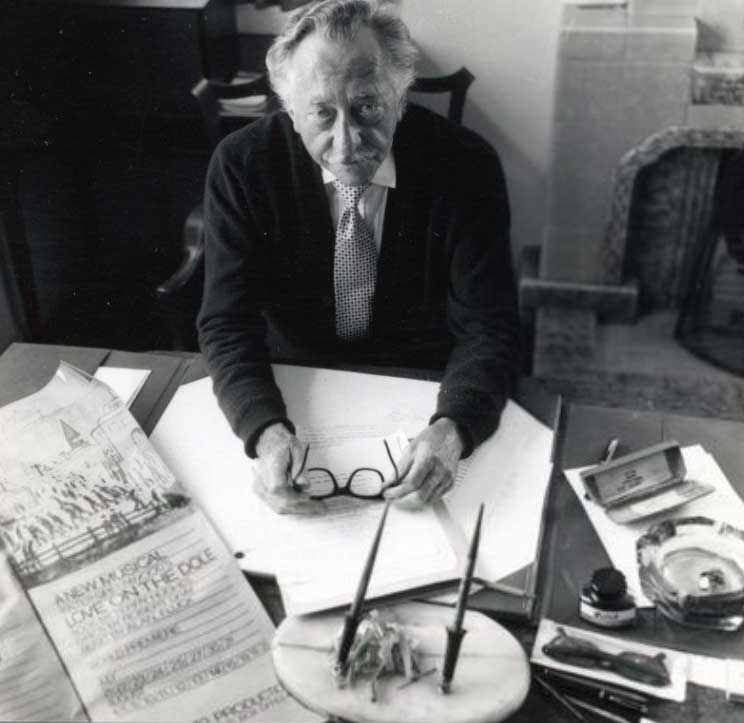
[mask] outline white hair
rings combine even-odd
[[[368,27],[374,32],[382,50],[398,100],[402,100],[415,79],[415,68],[418,52],[411,39],[410,32],[390,0],[316,0],[292,13],[282,31],[273,42],[267,54],[266,61],[271,85],[286,109],[290,107],[291,85],[287,65],[294,51],[303,39],[314,32],[322,32],[329,40],[352,41],[363,27]]]

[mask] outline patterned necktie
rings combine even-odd
[[[334,262],[334,284],[336,308],[336,334],[339,339],[352,340],[362,338],[367,334],[371,318],[376,277],[377,257],[373,232],[361,215],[358,208],[359,200],[370,185],[350,186],[334,180],[334,186],[343,202],[343,210],[339,220],[336,235]]]

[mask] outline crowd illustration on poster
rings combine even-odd
[[[25,428],[38,430],[33,436],[15,433],[14,438],[22,447],[13,461],[0,460],[0,490],[5,500],[0,511],[0,534],[16,570],[28,587],[51,579],[135,539],[140,535],[158,526],[158,519],[165,513],[184,506],[185,496],[177,491],[174,477],[155,453],[143,432],[119,404],[112,404],[93,425],[81,416],[77,419],[45,415],[30,404],[24,416]],[[69,407],[68,414],[73,416],[78,407]]]

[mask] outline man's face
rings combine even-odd
[[[370,181],[391,148],[394,132],[402,107],[386,70],[381,49],[371,29],[363,28],[352,42],[340,42],[329,40],[318,34],[313,34],[302,40],[289,61],[290,83],[290,116],[307,150],[316,163],[333,173],[341,182],[350,185],[361,185]]]

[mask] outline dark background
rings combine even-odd
[[[238,69],[261,70],[270,36],[236,34],[234,0],[148,0],[149,7],[139,7],[139,0],[12,0],[4,3],[0,37],[0,214],[7,238],[6,243],[33,341],[102,346],[139,350],[172,347],[172,315],[183,313],[176,298],[163,303],[154,289],[178,267],[183,220],[200,198],[210,151],[199,110],[190,90],[203,77],[229,80]]]

